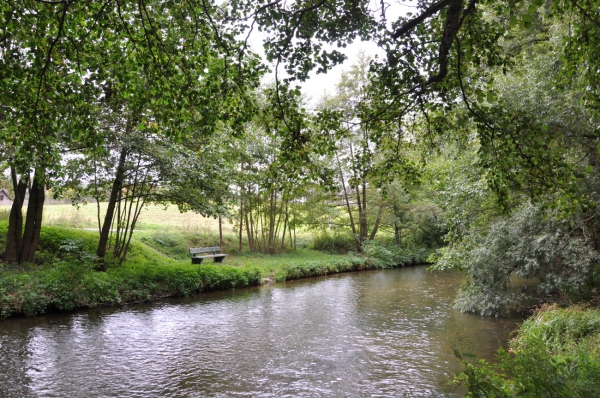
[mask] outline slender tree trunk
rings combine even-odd
[[[244,203],[240,202],[240,211],[239,224],[238,243],[238,253],[241,253],[242,249],[243,228],[244,213],[243,212],[243,204]]]
[[[289,238],[291,250],[295,250],[294,241],[292,238],[292,230],[293,224],[292,226],[291,221],[290,219],[289,229],[288,227],[289,234]]]
[[[125,196],[123,199],[123,187],[118,192],[116,203],[116,215],[115,220],[117,221],[113,223],[114,227],[113,229],[115,237],[113,253],[113,257],[117,257],[117,248],[120,244],[121,230],[121,225],[123,224],[123,220],[125,216],[126,204],[122,201],[127,201],[128,197],[128,192],[125,192]],[[108,245],[110,238],[107,242],[107,249]]]
[[[27,181],[19,180],[18,183],[15,169],[11,165],[11,173],[14,195],[14,200],[10,212],[6,243],[6,249],[3,257],[5,262],[11,264],[16,263],[19,258],[22,246],[23,220],[22,208],[27,188]]]
[[[254,236],[255,236],[254,231],[254,222],[252,212],[253,214],[252,202],[248,190],[246,198],[248,205],[245,212],[246,227],[248,240],[249,249],[252,251],[256,251]]]
[[[241,175],[240,180],[240,213],[239,222],[238,245],[238,253],[241,253],[242,249],[243,228],[244,214],[244,194],[245,190],[243,182],[244,162],[243,159],[240,163],[240,171]]]
[[[222,217],[220,216],[218,217],[219,229],[219,246],[222,247],[223,243],[222,225]]]
[[[248,214],[246,211],[245,216],[246,226],[246,230],[248,242],[248,246],[250,251],[255,251],[254,246],[253,235],[252,226],[249,221]]]
[[[274,250],[275,228],[276,206],[277,196],[275,190],[271,188],[270,193],[269,211],[268,244],[268,252],[273,254]]]
[[[21,251],[19,257],[19,263],[33,262],[39,241],[41,229],[44,202],[45,200],[45,173],[38,168],[35,172],[29,198]]]
[[[399,218],[399,210],[397,204],[394,204],[394,215],[395,219],[394,224],[394,228],[395,240],[396,246],[401,246],[401,238],[402,240],[401,233],[401,226],[398,220]]]
[[[366,224],[365,219],[366,221],[366,216],[361,198],[360,191],[358,185],[357,185],[355,189],[356,195],[359,214],[359,239],[362,246],[362,244],[366,238],[366,230],[365,228]]]
[[[286,201],[285,211],[285,215],[283,229],[281,244],[281,249],[284,250],[285,248],[285,240],[286,230],[288,225],[289,217],[289,209],[288,207],[289,201],[290,200]]]
[[[98,153],[94,152],[94,198],[96,199],[97,203],[97,217],[98,229],[99,235],[101,232],[101,217],[100,196],[98,190],[97,169],[97,161],[96,157]]]
[[[264,208],[264,205],[260,199],[260,195],[259,198],[259,204],[258,209],[259,213],[258,215],[260,222],[260,226],[259,224],[262,240],[259,244],[259,249],[262,253],[266,251],[267,242],[267,238],[265,233],[267,222],[267,213]]]
[[[359,220],[359,239],[358,237],[359,245],[359,250],[362,254],[362,245],[367,235],[365,227],[366,223],[366,213],[361,199],[359,183],[355,187],[355,191],[357,203]],[[358,173],[355,165],[353,165],[353,173],[354,177],[358,182]],[[353,147],[350,143],[349,149],[350,149],[351,158],[354,159],[354,154]]]
[[[380,205],[375,223],[373,227],[373,229],[370,235],[369,240],[371,240],[372,241],[375,237],[377,232],[380,225],[381,218],[383,211],[383,205]]]
[[[366,175],[363,169],[362,178],[362,209],[361,228],[363,239],[367,239],[368,229],[368,211],[367,207],[366,184]],[[364,157],[364,150],[363,155]]]
[[[340,161],[337,152],[336,154],[336,158],[338,165],[338,167],[342,184],[344,198],[346,205],[347,210],[349,217],[352,231],[355,242],[357,246],[357,250],[362,253],[362,248],[361,241],[357,239],[356,227],[349,202],[348,194],[344,179]]]
[[[123,248],[123,251],[119,258],[120,264],[125,261],[128,250],[132,237],[134,229],[144,204],[145,200],[143,196],[138,196],[135,210],[133,218],[131,222],[131,228],[130,228],[127,240]]]
[[[281,198],[281,203],[279,207],[279,210],[277,210],[277,219],[275,226],[274,241],[273,243],[274,249],[277,245],[279,233],[281,229],[281,225],[282,219],[284,222],[284,227],[283,238],[285,238],[285,219],[284,206],[287,200],[285,191],[284,191]],[[276,208],[277,209],[277,205]]]
[[[127,150],[122,147],[115,177],[113,184],[103,225],[101,231],[96,255],[102,260],[97,270],[106,271],[106,263],[103,261],[106,254],[112,221],[113,221],[114,213],[117,201],[122,188],[125,171],[125,162],[127,155]]]
[[[296,243],[296,231],[295,214],[294,216],[293,233],[293,248],[295,251],[297,246]]]

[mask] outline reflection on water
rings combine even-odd
[[[228,396],[303,397],[443,396],[448,381],[461,366],[451,347],[460,344],[490,361],[499,342],[505,342],[519,320],[487,318],[451,310],[451,303],[462,277],[453,273],[429,273],[422,266],[404,269],[346,274],[230,292],[220,292],[153,304],[117,309],[96,309],[82,312],[0,322],[0,396],[82,397],[87,396],[118,397],[224,397]]]

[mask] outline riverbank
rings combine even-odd
[[[0,317],[5,318],[22,315],[29,316],[55,311],[63,311],[100,306],[111,306],[155,300],[168,297],[188,296],[201,292],[242,288],[268,283],[343,272],[389,268],[424,262],[428,253],[424,251],[392,253],[380,247],[369,247],[364,255],[340,255],[324,253],[306,248],[299,248],[293,252],[276,255],[264,255],[249,253],[228,256],[224,264],[218,265],[209,262],[201,265],[192,265],[185,246],[172,235],[173,242],[166,242],[164,237],[143,236],[133,243],[126,261],[122,265],[109,268],[107,272],[98,272],[93,270],[95,264],[93,254],[97,241],[97,232],[57,227],[44,227],[42,231],[37,263],[19,266],[4,264],[0,265]],[[0,222],[0,252],[3,248],[7,226],[5,222]]]
[[[454,381],[469,388],[469,396],[478,397],[600,397],[600,310],[578,306],[560,308],[555,304],[551,306],[544,306],[522,324],[516,336],[509,342],[509,349],[499,349],[497,353],[498,364],[492,365],[485,361],[473,362],[470,357],[455,349],[456,354],[463,362],[465,369]]]

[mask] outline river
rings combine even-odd
[[[233,291],[203,294],[193,297],[118,308],[106,308],[0,321],[0,396],[9,397],[402,397],[458,395],[461,391],[446,384],[461,367],[453,352],[453,345],[491,361],[499,344],[504,344],[521,319],[486,318],[452,310],[452,301],[461,282],[461,275],[452,272],[432,273],[419,266],[400,269],[343,274]]]

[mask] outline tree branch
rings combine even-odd
[[[454,1],[455,0],[440,0],[439,2],[434,4],[418,16],[410,20],[401,27],[394,32],[391,37],[394,39],[397,39],[407,33],[419,24],[432,16]]]

